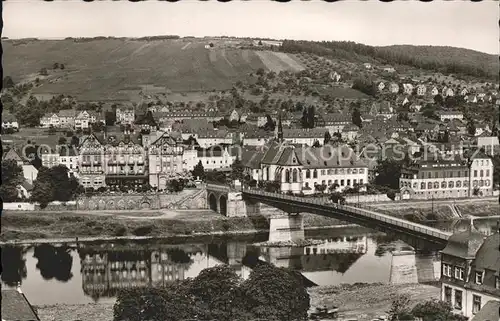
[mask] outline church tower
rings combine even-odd
[[[283,141],[283,132],[282,119],[281,112],[280,110],[278,117],[278,139],[279,143],[282,143]]]

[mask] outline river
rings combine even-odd
[[[184,243],[172,241],[166,242],[160,240],[107,242],[99,242],[79,244],[3,247],[2,252],[4,267],[2,286],[13,287],[19,282],[23,291],[34,305],[48,305],[57,303],[76,304],[95,302],[112,302],[118,290],[126,287],[159,286],[174,280],[196,277],[203,269],[220,264],[230,264],[243,279],[249,276],[252,266],[259,260],[300,270],[308,285],[335,285],[343,283],[352,284],[357,282],[378,283],[430,282],[439,279],[439,255],[435,253],[423,255],[409,252],[410,248],[402,242],[390,239],[384,235],[361,227],[343,227],[345,228],[306,231],[306,238],[322,240],[322,244],[306,247],[267,248],[253,244],[266,241],[268,236],[264,234],[227,239],[219,237],[207,237]],[[475,220],[475,227],[484,231],[494,231],[496,220]],[[466,229],[470,221],[463,221],[458,223],[442,222],[435,225],[444,229]]]

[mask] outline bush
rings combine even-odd
[[[114,235],[117,236],[125,236],[127,233],[127,228],[124,226],[118,226],[115,228]]]
[[[388,192],[387,193],[387,197],[394,201],[396,197],[396,195],[394,191],[390,191]]]
[[[144,226],[141,226],[134,229],[132,233],[136,236],[146,236],[150,235],[153,231],[154,229],[154,225],[148,225]]]

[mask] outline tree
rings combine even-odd
[[[390,321],[409,320],[413,320],[410,314],[410,297],[405,294],[403,295],[398,295],[393,299],[390,310],[387,312]]]
[[[442,96],[440,94],[436,94],[438,95],[434,96],[433,101],[434,99],[435,104],[442,106],[444,104],[444,100]]]
[[[56,70],[54,69],[59,69],[59,62],[58,64],[57,62],[53,64],[53,69]]]
[[[265,126],[264,124],[264,129],[267,131],[274,131],[275,129],[276,124],[269,114],[266,114],[266,116],[267,120]]]
[[[319,148],[317,147],[321,147],[320,143],[317,139],[313,144],[312,147]]]
[[[72,136],[70,143],[71,146],[78,147],[79,145],[79,138],[76,136]]]
[[[398,161],[393,159],[387,159],[379,162],[375,169],[376,176],[375,179],[375,184],[382,186],[388,187],[392,189],[399,189],[399,179],[401,172],[402,165],[402,161]]]
[[[16,85],[15,84],[10,76],[6,76],[5,78],[4,76],[3,83],[3,88],[9,89],[7,88],[12,88]]]
[[[476,134],[476,127],[473,119],[471,118],[473,117],[468,117],[466,126],[468,134],[472,136],[475,136]]]
[[[465,321],[469,319],[467,317],[455,314],[452,311],[452,307],[448,303],[441,301],[434,300],[430,300],[417,304],[411,311],[411,315],[418,318],[421,318],[422,321]]]
[[[42,68],[39,73],[40,73],[40,75],[44,76],[48,76],[48,73],[47,68]]]
[[[224,265],[219,265],[214,267],[205,269],[194,279],[190,287],[189,291],[195,298],[195,305],[201,307],[203,315],[200,319],[207,320],[224,320],[231,321],[237,319],[232,315],[239,310],[234,308],[233,304],[243,303],[243,301],[236,302],[235,298],[239,296],[239,288],[241,280],[230,266]]]
[[[266,73],[265,72],[263,68],[259,68],[256,72],[256,75],[261,76],[262,76]]]
[[[329,131],[326,131],[324,137],[324,141],[323,145],[327,145],[331,140],[332,139],[331,135]]]
[[[242,163],[239,159],[239,157],[237,157],[231,166],[232,170],[231,175],[231,180],[238,180],[241,182],[243,182],[244,176],[244,167]]]
[[[12,202],[18,200],[18,193],[17,186],[21,184],[24,180],[22,167],[17,164],[15,160],[6,160],[2,162],[2,167],[1,171],[2,175],[2,183],[0,186],[0,195],[4,202]]]
[[[353,110],[352,117],[352,123],[360,128],[362,127],[362,121],[360,112],[358,108],[356,108]]]
[[[310,298],[299,273],[283,268],[277,268],[265,262],[254,267],[247,280],[244,281],[241,286],[241,292],[242,296],[245,301],[245,306],[251,315],[255,318],[259,318],[267,320],[306,320],[308,311],[310,306]]]
[[[60,137],[58,141],[58,144],[61,145],[65,145],[67,143],[67,139],[64,137]]]
[[[116,113],[113,111],[107,111],[105,114],[105,125],[108,126],[113,126],[116,122]]]
[[[201,160],[198,163],[193,169],[192,173],[193,177],[198,178],[202,180],[205,180],[206,176],[204,168],[202,163]]]

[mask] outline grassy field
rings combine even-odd
[[[49,69],[49,76],[43,80],[43,85],[33,90],[37,94],[55,94],[62,93],[75,96],[83,100],[114,100],[127,99],[132,92],[138,93],[144,85],[154,85],[156,89],[168,92],[205,91],[215,89],[229,89],[238,80],[246,80],[249,74],[260,68],[278,71],[285,70],[296,71],[303,67],[291,55],[267,52],[258,52],[226,47],[216,41],[196,39],[146,41],[119,39],[107,39],[82,42],[70,40],[39,40],[20,44],[12,41],[2,41],[4,53],[4,75],[10,75],[15,82],[34,77],[43,67]],[[52,65],[57,62],[65,65],[65,70],[53,70]],[[215,47],[211,49],[205,48],[209,41],[215,42]]]
[[[56,133],[52,135],[49,135],[47,129],[37,128],[20,128],[19,131],[13,134],[8,134],[2,135],[2,142],[12,141],[12,145],[13,144],[18,146],[24,144],[29,140],[39,145],[44,144],[54,147],[57,144],[60,137],[65,137],[69,142],[71,139],[71,137],[66,137],[65,133]]]

